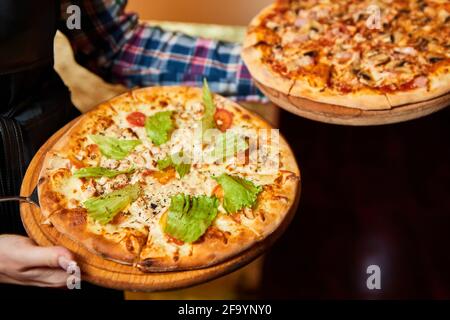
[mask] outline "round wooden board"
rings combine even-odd
[[[438,97],[433,99],[417,103],[405,105],[386,110],[377,110],[371,111],[345,107],[317,102],[303,98],[291,96],[285,94],[254,80],[256,84],[265,95],[275,104],[290,112],[305,118],[321,122],[336,124],[358,126],[379,125],[395,123],[406,121],[422,117],[428,115],[444,108],[450,104],[450,93]]]
[[[207,268],[180,272],[144,273],[132,266],[124,265],[105,259],[92,253],[83,247],[57,231],[52,225],[42,224],[44,218],[37,207],[23,202],[20,207],[22,221],[29,236],[38,244],[42,246],[62,245],[72,251],[81,270],[83,280],[102,286],[122,290],[145,291],[156,291],[177,289],[199,284],[229,273],[251,262],[264,252],[283,232],[294,216],[300,196],[300,184],[299,182],[298,193],[294,204],[281,225],[271,236],[235,257],[216,265]],[[28,168],[21,187],[21,195],[30,195],[36,186],[43,161],[47,152],[58,140],[78,119],[75,119],[57,132],[45,143],[35,155]]]

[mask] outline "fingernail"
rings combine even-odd
[[[75,262],[71,260],[64,256],[60,256],[58,259],[58,263],[60,267],[66,271],[67,271],[68,268],[70,263],[74,263]]]

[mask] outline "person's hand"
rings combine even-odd
[[[39,247],[33,241],[26,237],[14,235],[0,235],[0,283],[6,283],[33,286],[46,287],[61,287],[65,286],[68,275],[66,271],[73,258],[72,254],[66,249],[62,247]]]

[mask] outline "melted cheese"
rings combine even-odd
[[[82,183],[80,179],[73,177],[64,180],[60,187],[59,192],[67,199],[73,199],[81,203],[92,197],[95,193],[95,189],[93,189],[92,185],[87,185]],[[74,204],[69,201],[70,207],[76,207]]]

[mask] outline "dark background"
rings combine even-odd
[[[429,116],[408,122],[390,125],[367,127],[354,127],[325,124],[301,118],[283,111],[281,117],[281,131],[293,148],[302,173],[302,192],[299,209],[287,231],[266,256],[261,296],[265,298],[285,299],[308,298],[381,298],[450,298],[450,107]],[[366,269],[371,263],[381,267],[381,290],[368,290],[366,286]]]

